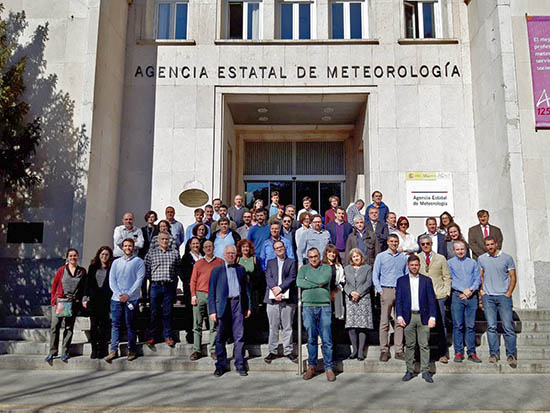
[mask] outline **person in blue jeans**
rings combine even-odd
[[[478,258],[478,263],[481,269],[482,288],[480,290],[485,317],[488,325],[487,332],[490,355],[489,363],[497,363],[500,358],[500,348],[497,330],[497,315],[500,316],[504,333],[504,339],[508,364],[513,368],[517,368],[517,359],[516,336],[513,323],[513,309],[512,294],[516,284],[516,272],[514,260],[511,256],[500,251],[495,237],[488,235],[484,241],[487,252]]]
[[[301,267],[298,273],[296,283],[298,287],[302,289],[303,315],[303,322],[307,332],[308,340],[308,368],[303,377],[304,381],[315,377],[318,360],[318,337],[321,336],[324,367],[328,381],[335,381],[336,377],[333,368],[333,351],[331,326],[332,322],[330,294],[330,284],[332,273],[330,265],[321,264],[319,249],[312,248],[307,251],[309,264]]]
[[[468,356],[468,360],[477,363],[482,363],[476,354],[475,341],[475,323],[476,313],[478,305],[477,292],[481,283],[481,276],[479,267],[476,261],[466,256],[467,249],[464,241],[454,241],[453,250],[456,256],[448,261],[451,278],[451,309],[453,324],[453,344],[455,352],[454,362],[462,362],[464,358],[464,347],[466,343]]]
[[[118,348],[122,318],[125,318],[128,334],[128,360],[131,361],[137,359],[136,346],[136,333],[134,319],[137,303],[140,295],[140,291],[145,275],[145,268],[143,260],[137,256],[133,256],[134,241],[131,237],[122,241],[122,248],[124,255],[113,262],[109,276],[109,284],[112,291],[111,306],[112,329],[111,338],[111,351],[104,361],[111,363],[113,359],[118,358]]]

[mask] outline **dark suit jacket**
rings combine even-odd
[[[387,249],[387,242],[389,231],[388,227],[386,224],[379,221],[376,226],[376,231],[373,230],[373,226],[369,219],[365,219],[365,226],[367,230],[375,232],[378,240],[380,244],[381,250],[383,251]]]
[[[265,275],[266,281],[266,291],[264,301],[267,304],[275,304],[278,302],[269,298],[269,292],[273,287],[278,286],[281,288],[283,293],[290,289],[288,303],[297,304],[296,275],[297,277],[296,261],[287,257],[286,257],[283,264],[282,273],[282,282],[279,286],[278,279],[278,267],[277,258],[268,261]]]
[[[440,254],[447,258],[447,251],[445,243],[445,235],[441,233],[437,232],[438,247],[436,253]],[[417,241],[419,248],[420,246],[420,237],[424,235],[430,235],[426,232],[418,236]]]
[[[225,263],[216,267],[212,270],[209,283],[208,306],[208,310],[209,314],[216,313],[218,318],[223,317],[227,305],[228,293],[229,291]],[[235,267],[240,287],[241,308],[244,315],[251,307],[251,301],[249,287],[244,267],[237,265]]]
[[[147,226],[145,226],[141,228],[141,229],[144,240],[144,246],[138,250],[138,256],[143,259],[144,259],[150,247],[150,243],[147,236]],[[155,225],[153,231],[152,237],[153,237],[159,234],[159,231],[158,226]]]
[[[480,224],[478,224],[470,228],[468,232],[468,242],[472,252],[473,259],[477,260],[478,257],[486,252],[485,248],[484,237]],[[490,224],[488,224],[489,228],[489,235],[495,237],[499,250],[502,249],[503,237],[501,230],[497,227]]]
[[[420,274],[419,287],[419,301],[421,321],[423,325],[427,325],[430,317],[437,318],[437,304],[434,290],[432,280],[427,276]],[[395,304],[396,308],[396,317],[401,316],[408,325],[411,318],[411,299],[410,276],[404,276],[397,279],[396,296]]]
[[[331,221],[326,225],[326,229],[329,231],[332,244],[336,245],[337,228],[337,224],[335,221]],[[343,235],[344,237],[344,245],[346,244],[348,236],[353,232],[353,226],[350,224],[346,222],[343,223],[344,227]]]

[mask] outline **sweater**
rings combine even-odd
[[[225,263],[221,258],[214,257],[211,261],[207,261],[204,257],[196,262],[193,267],[190,284],[191,297],[196,296],[196,292],[200,291],[204,293],[209,293],[209,282],[211,273],[214,268]]]
[[[296,283],[298,287],[302,289],[302,302],[304,306],[329,306],[331,302],[330,299],[330,283],[332,276],[332,270],[329,265],[323,264],[316,268],[314,268],[309,265],[304,265],[299,269]]]
[[[57,270],[57,271],[52,284],[50,303],[51,306],[55,306],[57,303],[57,298],[64,298],[65,296],[64,288],[63,283],[63,278],[65,271],[66,265],[64,265]],[[79,300],[83,294],[84,285],[83,280],[85,279],[86,271],[84,268],[78,266],[75,272],[75,276],[78,280],[77,285],[73,291],[71,291],[71,295],[75,295],[75,299]]]

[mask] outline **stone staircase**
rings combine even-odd
[[[214,371],[214,361],[208,356],[206,345],[203,344],[203,357],[197,361],[190,361],[189,356],[192,352],[192,344],[186,344],[185,331],[180,331],[180,341],[173,349],[162,343],[156,345],[154,351],[142,343],[138,343],[138,359],[129,363],[123,356],[110,364],[100,360],[93,360],[89,358],[91,347],[88,341],[89,318],[77,317],[70,353],[71,357],[67,364],[55,359],[52,367],[43,361],[48,351],[49,331],[49,307],[41,306],[34,311],[34,315],[26,316],[9,316],[5,318],[0,329],[0,369],[51,369],[93,371],[100,370],[116,371],[125,370],[148,371]],[[486,330],[486,324],[481,315],[476,323],[478,335],[478,344],[477,353],[484,363],[478,364],[470,362],[442,364],[438,362],[430,366],[434,372],[445,374],[455,373],[460,374],[485,373],[489,374],[510,373],[521,374],[550,373],[550,309],[545,310],[516,310],[515,325],[518,336],[518,367],[512,370],[504,359],[496,364],[489,364]],[[371,332],[368,339],[373,344],[368,347],[365,361],[343,360],[349,353],[349,345],[339,345],[335,346],[336,369],[343,372],[364,373],[403,373],[405,369],[404,362],[393,359],[386,363],[378,361],[379,351],[376,332]],[[268,354],[267,344],[246,344],[245,353],[250,371],[290,372],[298,370],[298,366],[285,358],[278,359],[267,365],[262,359]],[[127,355],[126,343],[121,344],[121,356]],[[203,333],[203,343],[208,343],[208,333]],[[304,361],[307,357],[307,349],[304,344],[303,349]],[[228,354],[232,355],[232,345],[228,344]],[[501,354],[505,355],[501,337]],[[319,358],[322,353],[319,347]]]

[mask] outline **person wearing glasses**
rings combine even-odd
[[[446,364],[449,360],[449,356],[447,339],[446,314],[445,306],[450,296],[451,290],[451,283],[450,272],[446,258],[432,250],[433,246],[432,238],[428,233],[420,236],[419,241],[422,250],[417,254],[420,260],[420,273],[426,275],[432,279],[434,289],[438,307],[438,316],[437,325],[439,327],[439,362]]]
[[[394,233],[399,237],[399,242],[398,251],[410,255],[416,253],[419,249],[418,245],[413,235],[407,232],[409,226],[409,222],[407,218],[403,216],[400,216],[397,222],[397,226],[398,230]]]
[[[380,210],[374,206],[369,209],[367,214],[366,225],[367,230],[374,232],[376,235],[382,251],[386,250],[388,247],[387,241],[388,239],[389,231],[388,227],[385,222],[379,221],[380,215]]]
[[[318,354],[318,337],[321,336],[323,359],[327,380],[332,382],[336,380],[333,363],[332,324],[331,309],[330,286],[332,275],[331,266],[321,263],[319,250],[314,247],[307,251],[309,265],[303,265],[298,272],[296,285],[302,289],[303,317],[303,322],[307,332],[308,367],[303,376],[304,381],[312,379],[317,374]]]

